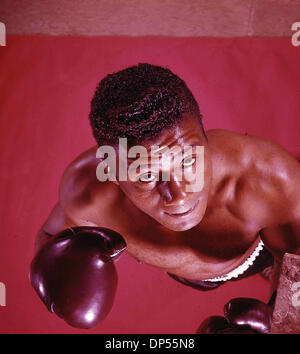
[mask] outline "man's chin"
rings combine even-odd
[[[162,225],[163,226],[170,230],[178,232],[181,232],[186,231],[193,228],[194,227],[199,224],[200,221],[195,222],[195,220],[191,221],[189,221],[174,223],[161,223]]]

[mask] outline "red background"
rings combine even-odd
[[[236,39],[174,38],[141,38],[111,37],[89,38],[33,36],[18,37],[8,36],[6,47],[0,47],[0,197],[0,282],[5,283],[7,291],[7,307],[0,307],[0,333],[87,333],[83,330],[74,329],[55,316],[48,312],[31,287],[28,280],[28,271],[33,252],[33,246],[36,233],[57,200],[59,180],[66,165],[81,152],[95,144],[88,121],[89,104],[97,83],[107,74],[141,62],[167,66],[186,81],[198,100],[206,129],[223,128],[264,137],[280,144],[296,156],[300,156],[299,126],[300,98],[300,47],[293,47],[289,38],[275,39],[242,38]],[[213,291],[203,293],[178,283],[159,270],[143,264],[139,264],[125,253],[116,264],[119,276],[119,283],[113,309],[104,322],[88,333],[193,333],[204,318],[213,314],[221,314],[224,303],[233,297],[243,296],[252,297],[267,301],[269,297],[269,283],[258,275],[238,282],[228,283]]]

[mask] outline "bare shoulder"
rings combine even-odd
[[[78,155],[66,168],[61,179],[59,190],[59,201],[66,214],[79,223],[87,225],[89,224],[93,225],[101,223],[101,219],[105,218],[105,214],[109,214],[110,208],[120,196],[120,191],[118,187],[111,182],[100,182],[96,176],[96,170],[99,160],[96,156],[97,145]]]
[[[263,198],[269,205],[273,205],[275,209],[279,211],[284,219],[284,212],[289,214],[300,215],[300,195],[299,191],[300,177],[300,162],[282,146],[279,144],[261,137],[238,133],[221,129],[208,130],[208,139],[211,139],[214,145],[221,144],[226,152],[235,152],[234,156],[237,163],[243,172],[246,180],[251,182],[252,186],[255,191],[259,188],[263,191]],[[280,209],[277,205],[281,205]]]
[[[237,134],[239,139],[243,142],[242,145],[245,146],[246,152],[249,150],[253,156],[253,160],[257,166],[268,170],[270,174],[275,176],[282,180],[285,183],[292,180],[296,178],[299,182],[300,172],[300,166],[299,162],[286,148],[279,144],[273,141],[257,136],[245,135],[241,134]]]
[[[225,155],[222,157],[229,157],[227,158],[234,157],[236,160],[237,155],[241,156],[245,154],[251,147],[252,150],[255,145],[255,139],[256,137],[245,134],[238,133],[230,130],[220,129],[213,129],[205,132],[208,138],[208,145],[210,149],[217,153],[222,153]]]
[[[281,145],[266,139],[255,137],[255,141],[257,144],[256,153],[259,157],[256,163],[259,170],[270,182],[269,188],[272,192],[270,195],[272,199],[274,207],[274,215],[278,215],[278,221],[283,223],[290,220],[300,218],[300,195],[299,191],[300,177],[300,164],[297,158],[292,155]]]
[[[207,132],[210,146],[210,140],[212,140],[213,144],[223,148],[239,151],[242,154],[249,154],[257,162],[262,161],[265,163],[281,164],[279,165],[288,169],[295,169],[298,171],[299,167],[298,160],[287,151],[284,147],[277,143],[261,137],[245,133],[243,134],[228,130],[220,129],[212,129]]]

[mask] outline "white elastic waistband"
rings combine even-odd
[[[219,276],[214,278],[202,280],[205,281],[212,282],[225,281],[229,280],[233,278],[236,278],[241,275],[252,265],[254,261],[258,256],[264,247],[264,245],[261,239],[257,246],[253,252],[247,259],[245,262],[230,272],[222,276]]]

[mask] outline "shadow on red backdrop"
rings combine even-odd
[[[141,62],[166,66],[184,79],[195,95],[203,114],[206,129],[222,128],[264,137],[280,144],[294,155],[300,157],[299,121],[300,103],[300,48],[293,47],[288,38],[274,39],[241,38],[237,39],[175,38],[137,38],[115,37],[88,38],[32,36],[18,37],[10,36],[7,40],[7,47],[0,47],[0,161],[1,165],[0,184],[1,205],[0,216],[0,281],[6,285],[7,293],[6,307],[0,307],[0,333],[194,333],[202,320],[209,315],[222,314],[223,305],[232,297],[246,296],[268,301],[269,295],[269,283],[258,275],[236,282],[228,283],[213,291],[201,292],[178,283],[160,270],[137,262],[125,253],[116,264],[119,276],[119,284],[113,308],[106,320],[94,329],[89,331],[74,329],[48,312],[31,287],[28,280],[29,265],[33,255],[33,246],[36,233],[57,200],[59,180],[67,164],[81,152],[95,144],[88,121],[89,106],[96,84],[107,74]]]

